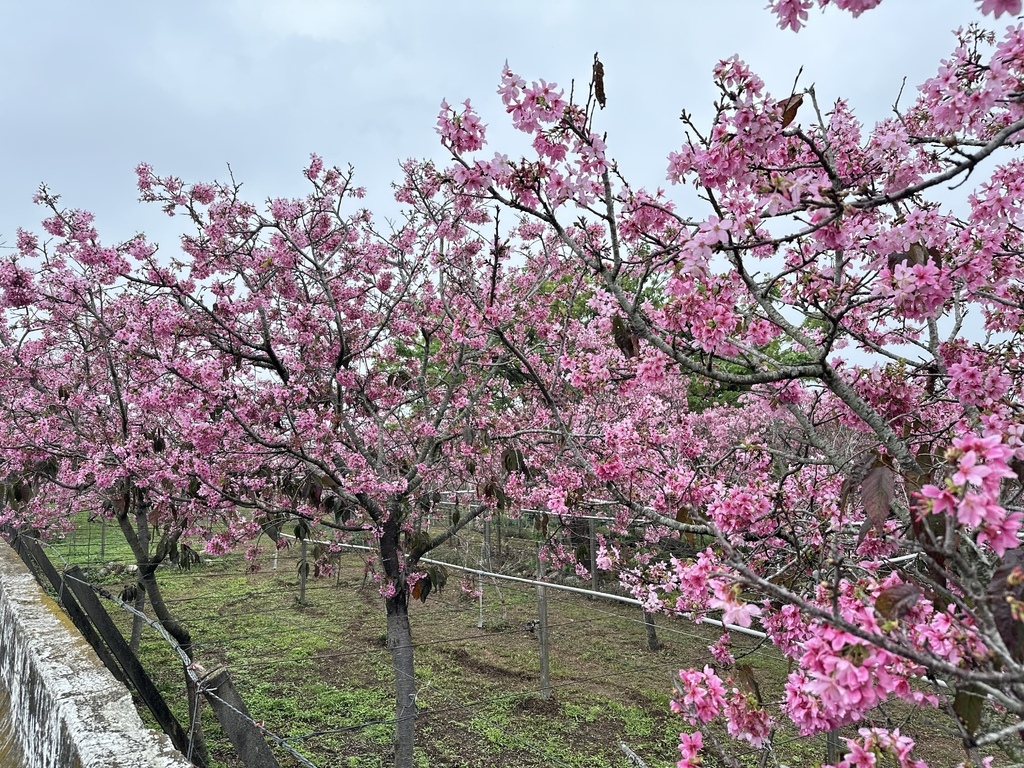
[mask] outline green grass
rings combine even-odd
[[[635,607],[549,591],[552,700],[538,697],[538,641],[525,627],[536,615],[536,592],[532,586],[484,583],[483,629],[477,603],[460,596],[458,574],[453,574],[445,591],[411,607],[419,706],[417,768],[474,768],[478,766],[628,768],[630,764],[618,746],[623,741],[653,768],[676,762],[679,730],[691,730],[668,709],[672,672],[712,661],[707,646],[719,637],[715,629],[658,617],[659,651],[648,651],[641,612]],[[364,556],[344,553],[339,576],[309,581],[306,605],[297,605],[297,546],[279,553],[277,571],[272,568],[272,553],[264,553],[259,573],[248,573],[240,555],[211,558],[186,573],[162,567],[157,575],[170,608],[190,630],[205,668],[226,665],[252,715],[318,765],[381,768],[389,764],[394,714],[394,674],[385,642],[383,602],[373,586],[364,586]],[[88,524],[54,545],[65,558],[82,563],[90,579],[100,580],[100,567],[111,562],[130,564],[132,555],[115,527],[109,525],[101,558],[98,525]],[[147,631],[139,656],[182,723],[186,720],[181,665],[162,639]],[[784,728],[779,730],[778,760],[794,767],[818,765],[825,757],[823,739],[807,740]],[[780,698],[788,664],[773,652],[758,649],[744,660],[754,666],[767,699]],[[203,716],[214,768],[239,768],[227,740],[206,706]],[[528,573],[533,542],[512,540],[507,564]],[[450,561],[472,555],[474,543],[466,537],[434,555]],[[111,588],[132,578],[124,572],[101,577]],[[115,618],[127,634],[130,617],[115,611]],[[298,764],[277,748],[282,767]],[[950,748],[935,735],[940,750]],[[753,766],[752,754],[740,762]]]

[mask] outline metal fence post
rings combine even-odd
[[[551,696],[549,661],[549,642],[546,588],[542,584],[538,584],[537,590],[538,630],[540,649],[540,694],[542,699],[548,700]],[[542,579],[544,574],[543,563],[538,555],[538,580]]]

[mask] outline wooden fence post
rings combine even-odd
[[[655,622],[653,614],[645,610],[643,614],[646,631],[649,650],[654,651],[658,650],[660,646],[657,636]]]
[[[840,758],[840,753],[839,734],[838,730],[829,730],[826,735],[826,759],[829,764],[834,765],[838,763]]]
[[[298,566],[299,584],[299,596],[298,603],[304,606],[306,603],[306,589],[309,572],[309,564],[307,558],[307,541],[304,535],[300,541],[300,561]]]
[[[90,585],[83,579],[84,575],[76,565],[65,571],[64,585],[72,591],[139,694],[173,744],[184,754],[190,754],[188,738],[157,689],[109,616]],[[191,761],[201,768],[206,764],[193,752]]]
[[[491,524],[489,519],[485,519],[483,523],[483,558],[484,564],[488,571],[493,571],[491,556]]]
[[[255,725],[244,702],[235,688],[226,668],[218,667],[204,676],[200,681],[202,692],[211,706],[224,731],[228,736],[243,764],[248,768],[279,768],[279,764],[270,749],[264,737]]]

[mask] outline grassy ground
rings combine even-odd
[[[525,585],[484,583],[482,604],[463,595],[454,573],[446,589],[411,608],[418,689],[418,764],[435,768],[487,766],[621,768],[631,765],[618,745],[623,741],[653,768],[675,763],[679,731],[689,728],[668,710],[672,674],[678,669],[712,662],[707,646],[719,637],[715,629],[658,617],[659,649],[651,652],[639,608],[548,590],[552,697],[545,701],[538,696],[539,643],[529,623],[536,618],[536,589]],[[385,643],[383,603],[373,585],[364,583],[364,559],[358,552],[346,552],[333,576],[310,581],[305,604],[297,604],[297,545],[279,553],[275,569],[272,554],[263,555],[260,572],[248,573],[240,556],[215,557],[187,572],[161,568],[160,582],[171,608],[199,643],[199,661],[208,668],[226,664],[253,717],[320,766],[388,766],[392,731],[394,673]],[[117,584],[131,580],[127,573],[101,575],[102,564],[132,562],[122,539],[109,526],[101,558],[99,528],[91,524],[71,535],[61,547],[65,555],[85,566],[90,578]],[[181,666],[157,633],[146,632],[139,656],[182,722],[186,720]],[[955,764],[960,758],[941,725],[892,707],[879,711],[875,723],[927,735],[929,751],[944,757],[934,764]],[[783,729],[776,737],[779,761],[793,767],[818,765],[825,759],[824,739],[804,739]],[[751,649],[745,660],[755,668],[767,700],[780,697],[787,670],[785,662],[770,649]],[[203,717],[215,765],[237,767],[228,743],[209,710]],[[465,540],[434,554],[439,560],[460,557],[476,545]],[[525,559],[530,543],[514,541],[510,560]],[[299,764],[279,749],[278,756],[284,766]],[[115,615],[128,632],[131,619]]]

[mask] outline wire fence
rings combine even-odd
[[[472,603],[452,586],[413,612],[414,649],[427,657],[414,679],[421,731],[435,722],[464,735],[479,725],[501,732],[501,744],[523,753],[522,765],[557,766],[578,764],[541,747],[538,737],[509,726],[508,704],[536,699],[538,691],[536,656],[537,585],[550,589],[551,618],[546,627],[554,640],[555,667],[549,687],[563,705],[609,700],[609,692],[620,693],[651,724],[646,732],[627,734],[621,722],[614,742],[627,741],[654,766],[673,759],[674,745],[666,735],[683,727],[666,713],[672,674],[682,668],[715,662],[709,648],[723,630],[659,616],[657,628],[663,649],[653,653],[642,645],[648,626],[637,600],[618,594],[594,594],[592,590],[547,582],[491,572],[469,565],[433,560],[447,568],[473,574],[481,595]],[[263,554],[261,571],[253,573],[239,557],[215,558],[192,571],[158,570],[159,578],[173,612],[187,625],[217,629],[195,639],[199,655],[227,661],[240,691],[265,699],[298,681],[312,681],[335,690],[347,674],[350,686],[388,687],[401,676],[384,645],[382,601],[366,575],[363,555],[340,555],[333,574],[305,585],[308,606],[296,605],[298,546]],[[361,715],[333,714],[339,725],[301,728],[313,718],[289,722],[287,712],[275,713],[261,700],[249,721],[297,765],[318,767],[337,764],[340,749],[346,759],[378,758],[389,749],[378,734],[397,723],[387,695],[373,698],[372,714],[360,706]],[[78,531],[49,549],[97,574],[124,551],[112,530],[101,537],[93,529]],[[762,644],[763,634],[749,631],[746,644],[737,642],[736,655],[757,656],[776,676],[774,687],[779,690],[780,654]],[[443,666],[451,659],[491,670],[474,686],[465,685],[464,668]],[[789,731],[775,738],[776,751],[803,739]],[[130,570],[108,570],[105,581],[134,578]],[[168,640],[160,622],[145,614],[140,620]],[[545,711],[545,716],[569,716],[570,706]],[[116,600],[130,617],[139,614],[126,600]],[[318,709],[309,691],[309,710]],[[333,738],[340,746],[323,745]],[[214,604],[214,594],[226,600]]]
[[[318,649],[318,642],[339,627],[331,614],[315,615],[324,605],[354,593],[367,603],[366,619],[383,635],[382,616],[369,603],[380,602],[373,585],[361,578],[362,557],[345,555],[340,575],[307,584],[307,596],[313,607],[295,606],[297,547],[277,553],[265,553],[260,574],[247,574],[241,564],[226,569],[217,559],[195,572],[158,571],[170,606],[186,625],[205,626],[215,621],[220,630],[214,638],[196,637],[199,654],[228,660],[239,690],[265,695],[267,674],[291,664],[293,677],[301,677],[295,664],[365,666],[370,661],[393,680],[398,674],[384,645]],[[484,628],[472,626],[481,615],[481,606],[462,598],[454,585],[413,615],[414,631],[427,620],[438,626],[415,636],[413,646],[419,652],[445,648],[473,654],[473,647],[518,648],[518,663],[536,653],[536,605],[529,580],[521,584],[505,584],[500,595],[490,584],[482,583]],[[534,759],[536,765],[562,765],[555,755],[538,749],[529,737],[517,736],[493,712],[508,702],[536,696],[536,659],[532,666],[518,670],[513,687],[498,693],[482,685],[478,695],[468,698],[456,673],[435,671],[417,679],[421,723],[454,717],[481,723],[503,731],[508,742]],[[680,664],[665,658],[651,664],[635,664],[619,669],[582,674],[558,667],[551,688],[557,692],[583,689],[596,681],[626,680],[634,684],[643,673],[657,677],[656,689],[668,694],[670,672]],[[556,608],[547,629],[553,634],[620,633],[637,623],[614,610],[585,615],[561,616],[561,599],[555,599]],[[102,553],[97,533],[77,532],[60,544],[67,556],[96,573],[118,555],[115,532],[108,530]],[[276,737],[289,745],[312,744],[329,736],[350,735],[394,724],[394,717],[371,717],[332,728],[314,728],[304,732],[278,724]],[[208,594],[234,582],[226,606],[213,605]],[[256,600],[246,598],[245,590],[235,588],[241,583],[265,584]],[[107,581],[130,580],[134,576],[127,570],[107,573]],[[707,644],[715,638],[697,632],[685,637]],[[304,644],[311,639],[308,658],[299,658],[296,647]],[[200,575],[210,589],[188,590]],[[556,661],[568,653],[557,644]],[[634,636],[639,650],[643,636],[642,629]],[[259,630],[232,629],[258,623]],[[248,641],[240,651],[231,649],[240,641]],[[293,648],[285,648],[280,641],[292,641]],[[584,602],[574,597],[566,606]],[[256,640],[264,650],[252,651]],[[268,717],[261,727],[272,726]],[[483,575],[474,567],[474,577]],[[510,654],[498,654],[505,661]]]

